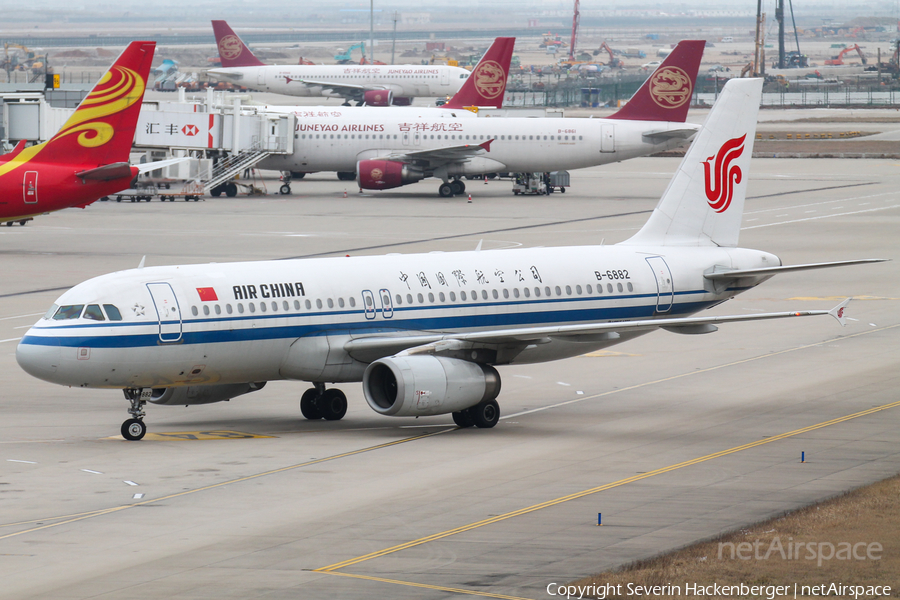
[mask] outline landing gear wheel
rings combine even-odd
[[[294,178],[301,179],[305,177],[306,173],[304,172],[297,172],[291,171],[290,173],[292,178]]]
[[[475,423],[473,418],[468,409],[463,411],[452,412],[452,417],[455,424],[461,428],[467,428],[472,427]]]
[[[500,415],[500,411],[498,403],[494,400],[488,400],[468,409],[471,416],[474,422],[474,425],[480,428],[491,428],[495,426],[499,419]]]
[[[442,197],[450,197],[454,195],[453,189],[452,189],[451,185],[447,183],[442,183],[439,188],[439,195]]]
[[[301,412],[306,419],[311,420],[317,420],[322,418],[322,413],[317,401],[319,397],[319,393],[317,389],[311,388],[304,392],[301,398],[300,405]]]
[[[279,191],[281,195],[290,195],[291,193],[291,188],[289,185],[285,184],[281,186]]]
[[[219,197],[224,191],[224,187],[223,185],[219,185],[214,187],[210,190],[210,194],[214,197]]]
[[[565,193],[566,191],[567,190],[563,187],[561,187],[560,190],[561,193]]]
[[[237,195],[238,191],[237,185],[233,183],[228,183],[224,185],[224,190],[227,197],[234,197]]]
[[[124,421],[121,427],[121,433],[124,438],[129,441],[137,441],[142,439],[146,433],[147,428],[143,421],[138,419],[129,419]]]
[[[317,404],[322,416],[325,420],[334,421],[340,420],[346,413],[348,406],[346,396],[341,390],[332,388],[326,391],[319,399]]]
[[[450,184],[450,186],[454,195],[462,195],[465,191],[465,183],[460,180],[453,180]]]
[[[339,180],[344,181],[351,181],[356,179],[356,172],[337,172],[337,176]]]

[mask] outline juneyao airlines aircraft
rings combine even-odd
[[[351,100],[369,105],[386,106],[393,104],[408,105],[414,97],[443,97],[455,94],[470,74],[465,68],[441,65],[266,65],[257,59],[224,20],[213,20],[212,24],[223,68],[210,69],[207,73],[216,78],[260,91],[307,97],[321,96],[343,98],[348,106]]]
[[[393,117],[409,120],[428,118],[476,118],[479,109],[490,108],[502,108],[512,55],[516,38],[508,37],[498,37],[488,49],[460,89],[447,103],[440,107],[394,106],[389,108]],[[385,115],[385,108],[362,106],[336,109],[327,107],[266,105],[258,108],[259,112],[268,112],[281,114],[288,113],[296,115],[299,123],[309,118],[325,114],[334,118],[361,118],[378,119]],[[352,180],[356,178],[356,170],[337,172],[338,178],[342,180]],[[305,171],[294,172],[290,175],[303,178]],[[290,193],[290,180],[285,178],[286,193]]]
[[[440,178],[439,194],[444,197],[465,193],[461,176],[500,172],[547,172],[600,165],[646,155],[680,146],[696,133],[698,126],[685,123],[705,41],[681,41],[622,109],[609,117],[600,119],[541,119],[513,117],[468,119],[450,119],[431,116],[413,117],[392,110],[377,114],[370,112],[361,117],[325,116],[298,120],[293,154],[268,157],[259,163],[260,168],[294,172],[334,171],[355,172],[360,189],[391,189],[432,177]]]
[[[514,37],[497,37],[460,88],[447,103],[439,107],[405,106],[392,106],[390,114],[409,118],[425,116],[447,116],[476,117],[479,108],[502,108],[515,41]],[[339,111],[338,114],[346,117],[375,117],[385,114],[383,108],[364,106],[336,108],[328,107],[277,105],[264,105],[257,108],[262,112],[292,113],[301,118],[313,116],[322,111]]]
[[[765,281],[777,273],[878,260],[782,266],[778,256],[737,246],[762,84],[761,80],[731,79],[646,225],[633,237],[616,245],[309,259],[141,268],[99,276],[69,289],[27,333],[17,347],[17,362],[34,377],[67,386],[124,389],[131,416],[120,428],[125,439],[138,440],[146,433],[144,403],[184,405],[222,401],[263,388],[268,380],[291,379],[314,383],[301,397],[301,412],[309,419],[341,420],[347,409],[346,395],[325,383],[362,381],[366,401],[375,412],[388,416],[425,416],[451,413],[458,426],[493,427],[499,418],[500,365],[553,361],[611,346],[657,329],[689,334],[714,332],[718,323],[829,314],[843,324],[846,301],[830,310],[726,316],[693,316]]]
[[[46,142],[26,148],[22,140],[11,153],[0,157],[0,221],[10,225],[15,221],[24,222],[39,214],[71,207],[84,207],[102,197],[126,189],[138,173],[156,169],[181,159],[132,166],[127,162],[156,43],[144,41],[131,43],[56,134]]]

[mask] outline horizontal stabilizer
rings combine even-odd
[[[187,157],[177,157],[174,158],[135,165],[134,166],[138,168],[139,173],[144,173],[163,168],[171,165],[181,163],[190,159]]]
[[[769,267],[755,269],[735,270],[714,272],[705,274],[704,277],[710,280],[731,280],[749,277],[759,277],[773,275],[780,273],[818,269],[862,264],[884,262],[891,259],[860,259],[858,260],[853,260],[783,266]]]
[[[74,175],[84,180],[90,180],[107,181],[117,179],[132,177],[131,165],[127,162],[118,162],[91,169],[78,172]]]
[[[669,139],[688,139],[699,131],[699,127],[690,128],[683,128],[668,130],[659,130],[647,132],[642,134],[645,137],[662,140]]]
[[[835,318],[842,327],[846,325],[845,309],[852,299],[853,298],[847,298],[842,302],[838,305],[829,311],[828,310],[828,314]]]

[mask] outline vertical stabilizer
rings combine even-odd
[[[629,245],[672,246],[695,246],[712,245],[732,247],[737,245],[746,194],[749,163],[752,152],[763,83],[763,79],[731,79],[727,83],[649,220],[637,234],[621,244]]]
[[[212,25],[221,62],[223,68],[241,67],[265,66],[265,64],[258,60],[240,38],[230,27],[224,20],[212,20]]]
[[[625,105],[621,110],[606,118],[615,119],[654,121],[685,122],[694,89],[705,44],[705,40],[682,40],[670,53]]]
[[[23,149],[3,167],[0,173],[33,160],[66,164],[74,164],[84,167],[99,166],[117,162],[128,162],[138,118],[155,48],[155,42],[144,41],[131,43],[78,106],[76,110],[57,133],[49,141]]]
[[[498,37],[483,56],[463,85],[444,107],[451,109],[458,109],[471,106],[502,108],[515,39],[511,37]]]

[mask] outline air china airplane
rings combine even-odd
[[[26,148],[22,140],[11,153],[0,157],[0,221],[10,225],[17,220],[22,224],[39,214],[71,207],[84,207],[102,197],[126,189],[138,174],[182,160],[163,161],[137,166],[129,165],[129,154],[156,42],[131,43],[56,134],[46,142]]]
[[[332,258],[141,268],[96,277],[67,290],[23,338],[17,348],[17,362],[34,377],[67,386],[124,389],[131,416],[120,428],[125,439],[138,440],[146,433],[144,403],[182,405],[218,402],[259,390],[270,380],[302,380],[314,383],[301,397],[301,412],[309,419],[341,420],[348,408],[345,395],[325,382],[362,382],[366,401],[375,412],[388,416],[425,416],[451,413],[458,426],[494,427],[499,418],[500,365],[558,360],[611,346],[660,328],[685,335],[714,332],[718,323],[829,314],[843,324],[846,300],[831,310],[693,317],[782,272],[875,261],[869,260],[785,266],[771,253],[737,247],[753,140],[763,81],[734,79],[729,82],[649,220],[635,236],[617,245]]]
[[[441,65],[266,65],[257,59],[224,20],[213,20],[212,24],[223,68],[210,69],[206,72],[215,78],[264,92],[271,92],[293,96],[312,97],[318,96],[344,98],[348,107],[351,100],[371,106],[408,105],[414,97],[443,97],[455,94],[470,75],[464,68]]]
[[[609,117],[600,119],[471,118],[453,119],[428,113],[415,115],[412,108],[365,114],[359,117],[352,115],[313,117],[298,120],[293,154],[268,157],[259,163],[260,168],[293,172],[335,171],[355,174],[360,188],[382,190],[414,183],[428,177],[440,178],[439,196],[446,197],[466,192],[461,176],[500,172],[547,172],[601,165],[675,148],[682,145],[697,132],[698,126],[685,123],[705,41],[681,41],[622,109]]]

